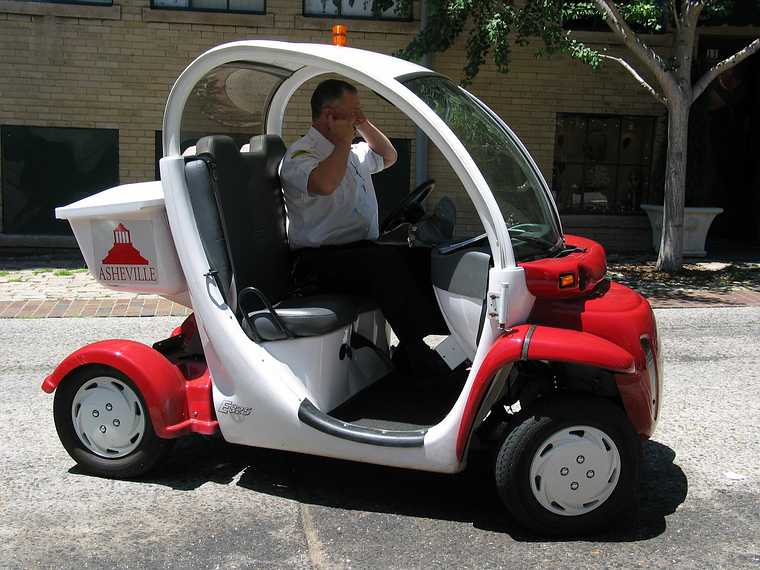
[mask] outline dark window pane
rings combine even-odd
[[[103,6],[101,5],[109,6],[113,5],[113,0],[46,0],[52,3],[61,4],[77,4],[98,5]]]
[[[265,0],[151,0],[151,6],[158,8],[174,8],[195,10],[216,11],[251,12],[265,13]]]
[[[233,11],[265,12],[264,0],[229,0],[229,9]]]
[[[189,8],[189,0],[153,0],[153,6],[160,8]]]
[[[0,136],[2,151],[2,184],[3,232],[9,234],[27,234],[70,235],[68,222],[55,220],[54,208],[67,204],[107,188],[118,185],[118,131],[111,129],[90,129],[13,126],[2,126]]]
[[[648,169],[638,166],[621,166],[619,170],[618,179],[618,206],[621,213],[627,212],[632,213],[637,212],[640,203],[644,201],[643,199],[648,193],[649,182]]]
[[[316,16],[335,15],[350,18],[391,19],[409,19],[410,13],[397,13],[395,5],[383,11],[378,15],[373,14],[373,0],[304,0],[303,9],[305,15]]]
[[[557,166],[555,177],[555,186],[554,190],[557,192],[559,207],[562,211],[572,208],[576,203],[580,203],[583,181],[583,166],[580,164],[561,164]]]
[[[631,117],[625,117],[622,122],[620,146],[620,164],[649,164],[651,159],[652,151],[653,120],[651,118]]]
[[[556,140],[555,149],[555,157],[564,162],[582,162],[584,158],[584,149],[587,125],[587,119],[580,117],[561,117],[557,122]]]
[[[341,5],[341,14],[345,16],[372,16],[372,0],[342,0]]]
[[[650,191],[649,177],[652,166],[654,119],[650,117],[618,116],[608,115],[559,114],[557,118],[555,141],[554,187],[560,211],[566,213],[598,212],[603,213],[641,213],[638,206],[649,197]]]
[[[216,10],[227,10],[227,4],[226,0],[191,0],[191,7],[195,9]]]
[[[394,165],[373,176],[373,184],[376,191],[379,213],[379,218],[381,222],[398,206],[401,201],[409,192],[411,164],[411,139],[401,138],[392,138],[390,139],[398,154],[398,158]]]
[[[584,210],[598,211],[615,210],[617,201],[616,196],[617,167],[605,164],[594,164],[586,166],[582,190],[583,194],[581,203]]]
[[[590,119],[584,147],[586,159],[593,162],[598,162],[609,163],[616,162],[618,158],[618,150],[620,123],[618,117],[605,117]]]
[[[309,15],[338,15],[338,6],[331,0],[305,0],[304,5],[304,14]]]

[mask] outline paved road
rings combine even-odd
[[[3,430],[0,460],[0,567],[108,568],[352,567],[356,568],[419,567],[525,568],[530,567],[760,567],[760,441],[760,308],[664,310],[657,313],[666,344],[667,380],[663,417],[655,440],[646,446],[640,512],[603,536],[577,541],[545,541],[527,535],[503,516],[488,478],[488,462],[478,458],[461,476],[441,476],[226,445],[219,440],[190,439],[178,446],[167,465],[148,479],[130,482],[103,480],[80,473],[58,442],[52,419],[52,398],[38,390],[42,378],[61,357],[88,341],[116,336],[152,341],[162,336],[177,322],[177,318],[1,320],[0,424]]]

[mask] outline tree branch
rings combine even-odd
[[[720,62],[707,71],[699,80],[693,89],[692,98],[692,102],[699,98],[709,84],[723,72],[734,67],[748,57],[760,50],[760,37],[738,52]]]
[[[593,0],[598,9],[603,15],[609,27],[623,42],[649,69],[657,79],[665,92],[677,88],[674,78],[668,73],[661,57],[641,40],[631,29],[625,21],[613,0]]]
[[[699,16],[701,13],[705,5],[705,0],[689,0],[685,3],[684,8],[683,17],[688,26],[696,28]]]
[[[675,26],[677,30],[680,30],[681,25],[680,23],[678,10],[677,9],[676,0],[670,0],[670,9]]]
[[[600,57],[617,62],[625,68],[641,86],[647,90],[654,98],[666,106],[668,102],[667,98],[662,95],[653,88],[638,72],[635,68],[622,58],[602,54]]]

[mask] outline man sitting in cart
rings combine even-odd
[[[348,82],[331,79],[319,83],[311,98],[312,124],[308,132],[288,149],[279,170],[289,218],[288,238],[294,252],[295,282],[312,281],[319,290],[370,297],[377,303],[401,342],[393,360],[401,370],[423,375],[444,373],[447,368],[439,356],[424,343],[423,338],[430,334],[444,334],[448,332],[432,292],[429,250],[373,243],[379,236],[378,205],[371,176],[394,164],[397,159],[397,152],[387,137],[367,119],[362,110],[357,89]],[[352,144],[357,132],[366,141]]]

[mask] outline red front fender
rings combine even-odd
[[[496,373],[507,364],[520,360],[541,360],[588,365],[621,373],[635,373],[635,359],[630,353],[616,344],[595,335],[573,330],[546,326],[525,324],[515,327],[495,341],[479,368],[467,400],[460,424],[457,439],[457,457],[461,461],[472,431],[473,425],[487,392]]]
[[[159,352],[148,346],[131,340],[107,340],[94,343],[81,348],[64,359],[42,384],[43,391],[51,394],[65,377],[74,370],[85,365],[96,364],[109,366],[125,374],[137,387],[145,400],[155,432],[159,437],[170,438],[186,433],[189,422],[185,379],[179,370]]]

